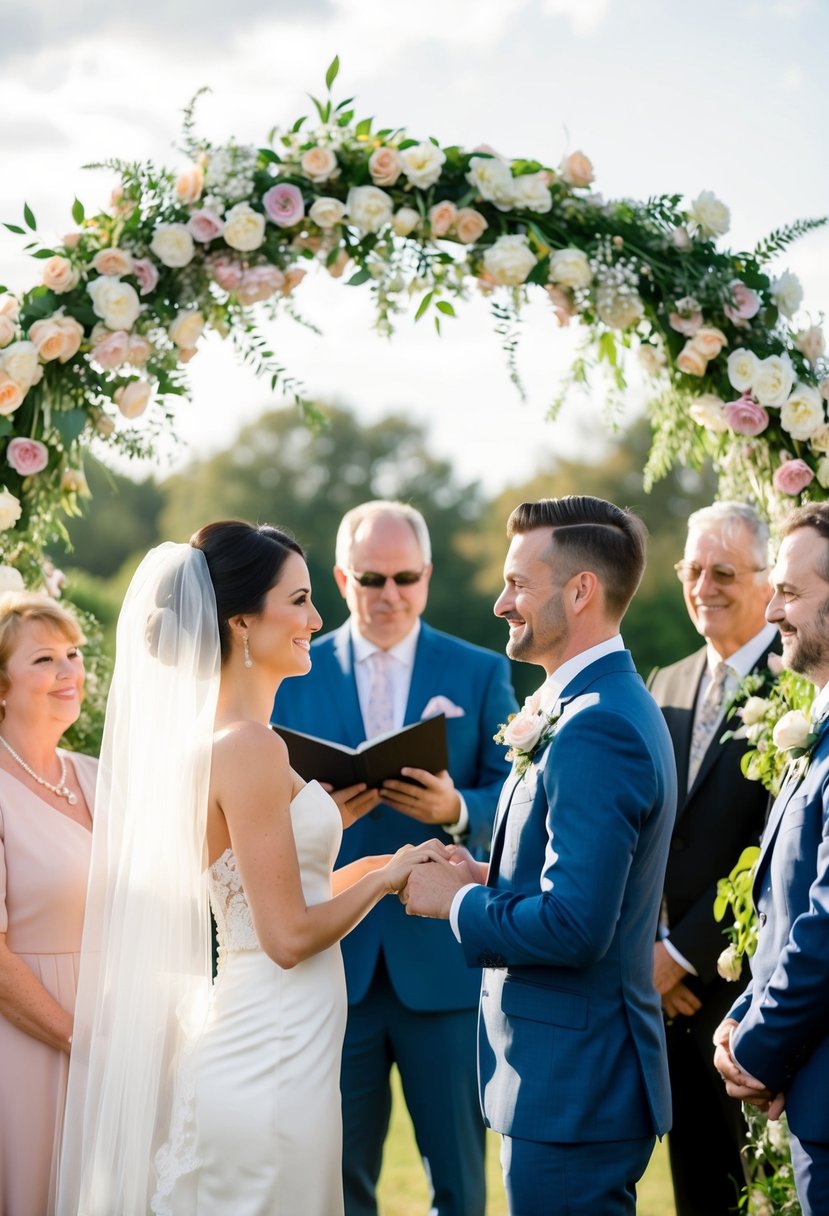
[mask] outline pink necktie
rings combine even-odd
[[[369,667],[370,680],[368,690],[368,700],[363,711],[366,739],[371,739],[394,729],[394,690],[392,676],[392,666],[396,660],[385,651],[377,650],[365,660]]]

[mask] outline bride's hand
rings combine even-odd
[[[398,893],[405,885],[410,873],[417,865],[440,859],[448,859],[448,848],[439,840],[433,839],[416,846],[407,844],[397,851],[381,869],[387,884],[388,893]]]

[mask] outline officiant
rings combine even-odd
[[[417,768],[403,771],[418,783],[391,781],[378,790],[363,790],[347,802],[347,818],[358,817],[346,832],[337,865],[441,835],[482,855],[488,846],[498,794],[509,769],[502,748],[492,741],[497,728],[517,708],[504,657],[433,629],[422,620],[432,572],[430,535],[422,515],[407,504],[377,500],[357,506],[344,516],[337,533],[334,577],[350,612],[342,627],[312,642],[312,672],[302,680],[285,680],[274,704],[273,722],[351,746],[437,713],[445,713],[450,768],[435,775]],[[407,917],[398,901],[384,901],[342,943],[350,1004],[342,1068],[344,1144],[343,1161],[346,1216],[377,1216],[376,1190],[391,1108],[390,1069],[397,1065],[437,1216],[484,1216],[484,1131],[478,1103],[475,1032],[480,976],[467,967],[455,938],[441,922]]]

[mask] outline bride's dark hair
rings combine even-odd
[[[228,620],[232,617],[246,614],[255,615],[262,611],[267,593],[279,581],[285,562],[292,552],[305,558],[304,551],[291,534],[267,524],[257,525],[238,520],[221,520],[204,525],[190,539],[190,545],[204,554],[216,600],[222,661],[226,658],[232,646]]]

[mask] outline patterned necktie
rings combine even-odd
[[[396,660],[385,651],[379,650],[369,656],[365,661],[369,668],[368,698],[363,713],[367,741],[394,729],[394,689],[392,675],[392,667]]]
[[[688,789],[693,784],[705,754],[711,742],[716,728],[722,716],[724,703],[725,684],[731,670],[725,662],[720,661],[716,666],[693,727],[688,770]]]

